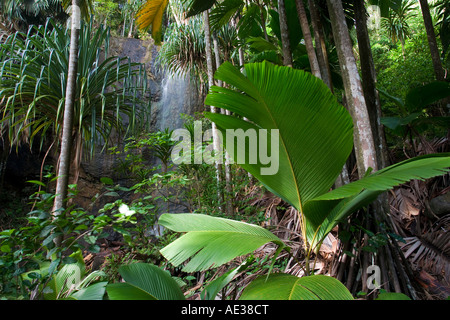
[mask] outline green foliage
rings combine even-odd
[[[258,226],[228,219],[196,214],[163,214],[159,220],[160,224],[168,228],[177,232],[188,232],[169,245],[163,248],[161,252],[173,265],[178,266],[191,257],[190,261],[183,267],[184,271],[189,272],[205,270],[222,265],[236,257],[252,252],[261,246],[269,242],[274,242],[282,248],[285,247],[283,242],[270,232],[265,229]]]
[[[245,271],[250,265],[255,258],[251,257],[244,261],[241,265],[233,269],[229,270],[219,277],[209,283],[204,289],[200,296],[201,296],[202,300],[214,300],[220,291],[230,283],[238,273]]]
[[[387,127],[403,137],[407,134],[409,130],[413,129],[414,133],[421,133],[426,129],[435,126],[442,127],[445,131],[449,126],[449,116],[433,116],[433,114],[440,114],[439,109],[438,102],[442,99],[450,97],[450,85],[446,82],[431,82],[431,83],[409,90],[404,99],[399,97],[395,97],[380,89],[378,90],[384,97],[388,99],[396,105],[397,109],[394,116],[381,118],[381,122]]]
[[[386,17],[382,18],[382,27],[385,28],[391,39],[393,43],[400,41],[403,45],[406,39],[410,37],[411,31],[409,26],[408,21],[416,15],[416,5],[413,1],[407,0],[403,0],[405,1],[400,1],[400,5],[390,8],[389,13]]]
[[[353,300],[352,296],[346,287],[340,282],[334,278],[322,275],[318,275],[303,277],[298,277],[286,274],[272,274],[267,278],[263,276],[258,278],[245,288],[240,299],[243,300]]]
[[[97,280],[105,276],[104,272],[96,271],[87,274],[81,251],[78,251],[70,256],[76,257],[77,262],[64,265],[50,280],[43,290],[44,300],[57,300],[61,299],[68,300],[102,300],[105,293],[107,281],[98,282]]]
[[[291,51],[294,52],[300,42],[304,38],[301,29],[296,7],[295,0],[285,0],[286,13],[286,17],[288,26],[289,34],[289,39]],[[269,21],[269,25],[272,31],[275,35],[279,43],[280,48],[281,46],[281,34],[279,16],[278,12],[272,9],[268,11],[272,19]]]
[[[79,272],[77,279],[82,280],[85,275],[84,263],[79,271],[73,271],[74,266],[64,267],[70,264],[82,261],[78,256],[71,255],[67,256],[67,252],[76,252],[82,249],[95,253],[99,251],[98,240],[109,235],[103,231],[108,227],[123,234],[128,243],[132,244],[131,232],[124,227],[136,222],[135,212],[120,200],[104,206],[99,215],[95,216],[82,209],[71,207],[65,209],[64,213],[55,217],[51,215],[55,194],[42,190],[29,197],[34,201],[34,208],[25,216],[26,224],[13,229],[1,230],[0,235],[0,260],[2,285],[0,295],[4,297],[13,298],[26,297],[32,294],[52,291],[57,295],[66,296],[66,291],[60,284],[59,278],[68,272]],[[77,290],[86,289],[78,294],[78,299],[88,289],[84,288],[84,283],[76,282]],[[76,186],[71,186],[69,197],[73,198],[77,193]],[[62,235],[62,241],[60,246],[56,246],[53,240]],[[47,283],[51,278],[53,283],[51,288],[45,289],[42,284]],[[66,268],[56,278],[52,278],[61,267]],[[101,284],[95,287],[101,291]],[[86,294],[92,293],[90,288]],[[50,299],[56,298],[53,295]]]
[[[157,59],[163,68],[168,70],[174,74],[189,74],[201,79],[206,72],[206,62],[204,58],[206,53],[205,40],[202,20],[198,17],[193,17],[186,24],[178,25],[173,24],[166,30],[164,43],[162,45]]]
[[[247,286],[242,295],[240,300],[276,300],[280,299],[287,300],[353,300],[352,296],[342,283],[331,277],[319,275],[299,278],[291,275],[283,274],[273,274],[268,279],[265,277],[260,277]],[[169,273],[153,265],[138,263],[120,267],[120,272],[125,282],[110,284],[107,285],[107,292],[110,300],[183,300],[185,299],[176,281],[171,277]],[[213,299],[222,288],[232,280],[236,273],[245,270],[248,260],[242,265],[226,273],[212,282],[206,287],[201,296],[209,300]]]
[[[388,33],[382,28],[371,33],[371,44],[375,66],[377,73],[377,86],[387,91],[394,96],[400,97],[404,97],[409,90],[435,80],[430,51],[426,34],[422,15],[418,6],[408,12],[413,15],[408,18],[408,23],[409,37],[405,38],[403,44],[403,49],[401,41],[394,43]],[[387,101],[382,101],[383,111],[387,110],[392,105]]]
[[[195,15],[197,15],[206,10],[210,9],[217,1],[218,0],[181,0],[188,9],[189,7],[189,11],[187,13],[187,17],[191,17]]]
[[[125,282],[123,283],[118,283],[108,284],[107,289],[108,296],[112,300],[184,300],[184,296],[178,284],[170,275],[167,271],[163,270],[156,266],[148,264],[136,263],[120,267],[119,271]]]
[[[305,72],[266,63],[245,65],[245,76],[231,64],[225,63],[218,70],[215,76],[235,89],[212,87],[205,103],[230,110],[235,116],[208,113],[207,117],[214,121],[226,137],[225,129],[260,129],[277,129],[279,133],[279,170],[272,175],[260,173],[264,165],[259,159],[255,165],[247,162],[241,165],[274,193],[295,207],[300,215],[308,262],[310,253],[319,247],[323,240],[336,224],[353,212],[371,203],[383,192],[412,179],[425,179],[447,172],[450,165],[449,154],[436,154],[407,160],[367,175],[361,179],[329,192],[328,191],[341,170],[351,150],[353,138],[351,118],[345,109],[339,105],[324,84]],[[201,270],[222,264],[241,254],[247,253],[272,240],[281,250],[284,246],[277,237],[273,238],[261,228],[221,218],[189,215],[162,215],[160,222],[171,230],[188,233],[161,251],[175,266],[192,257],[185,269],[190,271]],[[236,162],[236,150],[227,150]],[[244,121],[239,117],[245,117],[252,122]],[[244,148],[248,154],[250,148]]]
[[[449,68],[450,66],[450,55],[448,50],[450,46],[450,2],[447,0],[443,0],[433,4],[434,9],[436,13],[436,25],[439,29],[437,36],[438,35],[441,41],[442,47],[442,56],[445,65]]]
[[[4,0],[0,3],[0,12],[5,22],[12,23],[17,30],[26,31],[30,25],[44,24],[47,19],[50,18],[54,19],[62,23],[64,23],[69,16],[65,11],[61,2],[52,0],[30,1]],[[90,1],[81,1],[81,4],[83,4]]]
[[[218,4],[211,9],[210,14],[210,24],[211,28],[217,30],[227,25],[232,17],[243,9],[244,4],[243,0],[226,0]]]
[[[379,61],[375,56],[375,65],[378,71],[378,87],[388,89],[390,93],[395,96],[404,97],[409,90],[424,84],[434,81],[434,76],[431,58],[425,33],[422,33],[417,35],[405,42],[405,55],[404,57],[399,47],[392,49],[388,47],[383,55],[379,56],[387,61],[380,66]]]
[[[31,144],[35,137],[41,137],[41,142],[50,132],[57,136],[61,133],[66,82],[65,77],[68,67],[70,28],[63,28],[50,20],[44,25],[31,28],[28,33],[17,33],[11,36],[1,46],[0,51],[0,97],[4,99],[1,108],[2,116],[0,123],[2,132],[8,137],[12,144],[17,143],[22,138],[28,138]],[[79,42],[80,48],[79,53],[76,98],[74,109],[74,146],[77,146],[77,159],[81,159],[81,151],[84,145],[91,153],[98,141],[107,142],[113,129],[123,133],[138,129],[140,117],[146,113],[145,109],[139,110],[137,106],[137,98],[143,98],[146,86],[145,69],[139,64],[131,63],[128,59],[108,56],[109,32],[107,28],[101,27],[94,29],[91,23],[82,25]],[[130,122],[125,129],[122,124],[122,115],[129,116]]]
[[[386,292],[383,290],[379,290],[381,291],[376,299],[377,300],[412,300],[408,296],[402,293],[392,292]]]
[[[121,18],[119,4],[117,1],[109,0],[98,0],[93,3],[94,6],[93,15],[94,20],[99,24],[107,24],[113,31],[118,29],[120,22],[119,18]]]

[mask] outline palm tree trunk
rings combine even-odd
[[[364,4],[364,0],[354,0],[355,19],[358,44],[361,66],[362,86],[371,124],[374,140],[376,146],[378,166],[379,169],[386,167],[388,163],[387,146],[385,138],[384,129],[380,121],[381,115],[382,117],[381,105],[378,92],[376,88],[377,79],[374,64],[367,25],[367,17]]]
[[[212,52],[211,36],[209,20],[209,9],[203,12],[204,27],[205,35],[205,48],[206,54],[207,70],[209,87],[214,86],[214,72]],[[217,193],[219,205],[219,209],[222,210],[223,198],[223,194],[221,190],[221,185],[222,177],[221,179],[222,165],[217,160],[215,164],[216,171],[217,189]],[[219,140],[216,124],[212,122],[213,145],[215,153],[220,151]],[[210,113],[216,113],[217,111],[214,106],[210,106]]]
[[[376,151],[368,112],[360,78],[347,25],[341,0],[327,0],[330,17],[341,70],[348,107],[353,119],[355,136],[354,138],[355,144],[355,152],[357,161],[359,177],[363,177],[369,168],[376,170],[378,169],[376,155]]]
[[[128,34],[128,38],[132,38],[133,36],[133,30],[134,20],[132,17],[130,20],[130,25]]]
[[[429,6],[427,0],[419,0],[421,8],[429,45],[432,59],[436,80],[440,81],[444,81],[445,75],[443,67],[441,62],[434,29],[432,18],[430,12]]]
[[[328,56],[325,42],[325,38],[322,25],[318,11],[316,5],[313,0],[308,0],[308,4],[311,16],[311,22],[314,34],[315,44],[317,57],[322,77],[322,79],[329,88],[333,93],[333,87],[331,77],[331,73],[328,60]]]
[[[287,20],[284,0],[278,0],[278,9],[280,25],[281,40],[282,44],[283,60],[283,65],[288,66],[292,67],[293,66],[292,61],[292,56],[289,39],[289,34]]]
[[[127,14],[125,14],[123,25],[122,36],[123,37],[125,36],[125,32],[127,19]]]
[[[264,8],[264,3],[259,3],[261,2],[257,1],[257,5],[259,6],[260,10],[261,27],[262,27],[265,40],[268,41],[270,41],[269,40],[266,28],[266,23],[264,14],[265,6]]]
[[[71,34],[69,60],[67,81],[65,98],[64,115],[61,143],[61,149],[60,154],[56,188],[56,192],[53,209],[53,215],[58,216],[65,207],[68,190],[70,167],[72,143],[73,118],[74,100],[75,100],[78,57],[78,47],[80,24],[80,19],[79,0],[72,0]],[[56,239],[56,245],[60,244],[61,239]]]
[[[373,59],[367,25],[367,17],[364,4],[364,0],[354,0],[354,4],[356,27],[361,68],[363,92],[366,102],[375,143],[377,155],[377,163],[378,169],[385,168],[388,164],[388,154],[387,145],[385,137],[384,128],[380,121],[382,114],[379,96],[376,86],[377,79]],[[369,209],[373,211],[374,216],[381,217],[385,217],[385,212],[389,212],[389,206],[388,199],[386,194],[381,194]],[[369,257],[369,253],[364,251],[364,264],[363,270],[367,270]],[[364,273],[362,282],[363,290],[367,289],[367,273]],[[368,237],[366,233],[363,240],[367,241]],[[383,264],[381,267],[385,270],[387,265]]]
[[[311,73],[322,80],[322,76],[321,74],[319,65],[318,60],[314,46],[310,29],[308,20],[303,2],[303,0],[296,0],[297,13],[299,18],[299,20],[303,34],[304,39],[309,60],[310,61]]]

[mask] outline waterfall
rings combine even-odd
[[[158,119],[156,127],[157,130],[163,130],[168,127],[171,130],[181,128],[183,127],[183,120],[180,115],[184,114],[193,115],[195,108],[196,101],[193,101],[193,94],[195,90],[188,75],[184,75],[169,73],[163,77],[161,88],[161,98],[158,102]]]

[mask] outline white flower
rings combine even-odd
[[[130,216],[134,214],[135,212],[135,210],[130,210],[129,207],[125,204],[121,204],[119,207],[119,212],[122,214],[126,216]]]

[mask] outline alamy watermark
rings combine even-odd
[[[369,16],[367,23],[368,29],[373,30],[377,30],[380,28],[381,24],[381,14],[380,7],[376,5],[369,5],[367,9]]]
[[[367,268],[366,273],[371,275],[367,277],[367,280],[366,284],[368,289],[372,290],[376,289],[380,289],[381,285],[381,271],[379,266],[375,265],[371,265]]]
[[[171,158],[174,164],[197,164],[206,163],[210,164],[217,163],[222,164],[226,161],[231,164],[235,163],[240,164],[260,164],[260,175],[274,175],[278,172],[279,166],[279,129],[257,129],[250,128],[246,130],[242,129],[225,129],[225,138],[220,130],[216,130],[216,137],[213,139],[213,130],[209,129],[203,132],[201,121],[194,121],[193,138],[192,132],[186,129],[177,129],[172,132],[172,139],[179,142],[172,150]],[[206,147],[202,146],[206,142]]]

